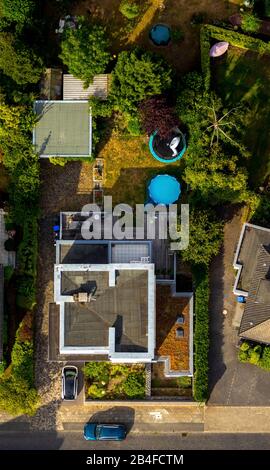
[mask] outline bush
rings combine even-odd
[[[104,382],[107,383],[109,379],[110,365],[109,363],[105,362],[88,362],[83,369],[83,371],[86,377],[92,379],[96,379],[100,382]]]
[[[238,357],[239,361],[241,362],[253,364],[261,368],[266,370],[270,370],[270,346],[266,345],[254,345],[245,340],[241,345],[239,350]]]
[[[35,6],[35,0],[1,0],[0,7],[2,15],[12,21],[20,23],[29,22],[33,13]]]
[[[250,13],[246,12],[244,13],[242,13],[241,18],[242,16],[241,28],[244,32],[249,33],[257,33],[259,30],[261,25],[261,21],[255,16]]]
[[[133,137],[139,136],[143,133],[142,132],[141,124],[138,117],[134,116],[136,117],[129,117],[127,125],[127,129],[130,134],[130,135],[135,136]]]
[[[199,207],[196,211],[194,208],[190,214],[189,237],[189,244],[187,249],[181,252],[182,258],[185,261],[195,264],[208,266],[213,257],[218,254],[223,238],[223,224],[216,219],[214,213],[210,211],[202,211]]]
[[[106,392],[103,387],[100,386],[96,384],[92,384],[88,389],[88,395],[89,397],[97,399],[104,398],[106,394]]]
[[[21,323],[17,332],[14,346],[11,355],[11,364],[2,376],[0,380],[0,408],[14,415],[23,414],[27,414],[31,415],[35,413],[39,404],[39,398],[37,392],[33,386],[34,380],[33,344],[32,338],[28,337],[24,342],[22,334],[26,324],[32,327],[32,316],[29,320],[29,313]]]
[[[161,94],[163,90],[169,88],[172,82],[171,77],[171,68],[165,63],[163,59],[148,52],[143,52],[138,49],[130,51],[124,51],[119,54],[116,66],[114,70],[111,88],[111,95],[114,103],[115,109],[132,114],[136,114],[138,103],[150,96],[157,94]]]
[[[104,73],[110,59],[110,55],[108,51],[108,44],[107,35],[104,27],[87,23],[83,18],[82,18],[77,29],[66,29],[63,35],[63,39],[61,43],[61,52],[60,57],[65,65],[68,67],[69,73],[72,73],[76,77],[84,81],[85,85],[89,86],[96,74]]]
[[[161,95],[156,95],[141,102],[139,108],[141,118],[143,127],[149,136],[155,131],[157,130],[160,137],[165,139],[169,136],[171,132],[174,127],[179,126],[179,120],[174,109],[169,105],[165,97]]]
[[[193,267],[193,272],[195,288],[195,320],[194,343],[195,352],[194,353],[194,365],[195,367],[193,391],[195,400],[201,402],[206,401],[208,397],[208,370],[209,366],[208,364],[209,342],[209,297],[210,293],[209,290],[209,277],[207,268],[204,266]]]
[[[3,72],[6,75],[20,85],[32,83],[37,83],[40,79],[43,68],[42,60],[28,47],[13,37],[12,33],[0,32],[0,68]]]
[[[143,373],[137,374],[139,373],[130,373],[127,378],[123,384],[123,389],[127,396],[131,398],[144,398],[145,396],[145,376]]]
[[[132,0],[122,0],[119,7],[119,10],[122,14],[124,16],[128,19],[130,20],[133,19],[139,15],[140,11],[140,9],[138,5]]]

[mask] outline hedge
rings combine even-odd
[[[211,46],[211,39],[214,39],[218,41],[227,41],[233,46],[254,51],[259,54],[270,53],[270,43],[267,43],[259,39],[243,34],[233,31],[211,25],[204,25],[201,29],[200,35],[201,57],[201,63],[202,71],[204,75],[206,89],[210,89],[211,79],[211,59],[209,53]]]
[[[193,395],[195,400],[201,402],[206,401],[208,397],[208,370],[209,334],[209,310],[208,308],[210,291],[209,288],[209,279],[208,268],[201,265],[197,265],[192,268],[195,286],[195,320],[194,343],[194,362],[195,368],[193,388]]]
[[[0,408],[12,414],[16,415],[25,413],[31,415],[35,413],[39,403],[39,398],[36,390],[34,387],[34,358],[33,347],[32,314],[28,312],[21,323],[16,334],[16,339],[12,350],[10,366],[2,373],[0,380]]]
[[[34,216],[32,219],[26,219],[23,228],[23,239],[19,246],[17,258],[18,264],[17,287],[17,305],[26,309],[32,309],[36,301],[36,290],[37,268],[38,246],[37,238],[38,236],[38,227],[37,220]]]

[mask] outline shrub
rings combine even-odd
[[[58,165],[62,167],[64,167],[66,165],[67,161],[65,158],[61,157],[49,157],[49,160],[52,165]]]
[[[203,23],[206,19],[207,15],[205,12],[197,12],[199,13],[194,13],[191,18],[190,24],[193,25],[199,25]]]
[[[96,74],[104,73],[110,59],[110,55],[108,51],[108,42],[106,32],[104,27],[87,23],[83,18],[82,18],[77,29],[66,29],[63,35],[63,39],[61,43],[61,52],[60,57],[65,65],[68,67],[69,72],[79,79],[83,80],[86,86],[89,86]]]
[[[1,0],[0,7],[2,15],[12,21],[20,23],[29,22],[33,13],[35,6],[35,0]]]
[[[32,321],[29,320],[29,313],[21,323],[17,332],[15,343],[12,350],[11,357],[11,364],[5,372],[0,380],[0,408],[12,414],[16,415],[25,413],[31,415],[35,413],[39,403],[39,398],[37,392],[33,387],[34,379],[33,350],[33,340],[28,337],[26,341],[24,341],[22,334],[24,328],[26,324],[32,326]]]
[[[138,49],[130,51],[124,51],[119,54],[116,66],[114,70],[111,88],[111,95],[116,109],[132,114],[136,113],[138,103],[150,96],[162,93],[162,91],[170,87],[171,83],[171,68],[165,63],[163,59],[148,52],[143,52]]]
[[[141,124],[139,118],[136,116],[132,117],[130,117],[128,118],[127,129],[129,133],[133,136],[140,136],[142,133]]]
[[[243,12],[241,16],[242,18],[241,27],[244,32],[249,33],[257,33],[259,30],[261,25],[261,21],[255,16],[250,13],[246,12],[244,14]]]
[[[101,100],[98,98],[93,96],[89,98],[89,105],[91,109],[92,118],[93,117],[111,117],[111,116],[113,112],[113,104],[109,96],[107,100]]]
[[[88,396],[94,398],[98,399],[103,398],[106,394],[106,392],[103,387],[100,386],[96,384],[92,384],[88,389]]]
[[[253,364],[261,368],[266,370],[270,370],[270,346],[266,345],[254,345],[245,340],[241,345],[239,350],[238,357],[239,361],[241,362]]]
[[[189,244],[187,249],[181,252],[182,258],[185,261],[193,264],[204,265],[207,267],[213,257],[218,254],[223,238],[223,224],[216,219],[214,213],[210,211],[202,211],[199,207],[196,211],[194,208],[190,214],[189,237]]]
[[[11,33],[5,32],[0,32],[0,68],[4,74],[13,79],[16,83],[20,85],[32,83],[37,83],[40,79],[43,67],[42,60],[28,47],[27,47],[17,39],[14,38]]]
[[[110,364],[106,362],[89,362],[84,366],[83,371],[86,377],[90,378],[91,379],[97,379],[99,382],[104,381],[106,384],[109,380]]]
[[[122,0],[119,7],[119,10],[122,14],[124,16],[128,19],[130,20],[138,16],[140,12],[140,9],[138,5],[132,0]]]
[[[123,389],[127,396],[133,398],[144,398],[145,394],[145,375],[142,373],[130,373],[127,378],[123,384]]]
[[[193,391],[195,400],[201,402],[206,401],[208,397],[208,370],[209,366],[208,363],[209,341],[209,311],[208,307],[209,301],[209,277],[207,268],[204,266],[193,266],[193,272],[195,287],[195,320],[194,343],[195,350],[194,357],[194,363],[195,367]]]

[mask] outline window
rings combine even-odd
[[[176,332],[176,336],[177,338],[181,338],[184,337],[184,329],[182,327],[178,327],[180,328],[177,328]]]
[[[177,323],[180,324],[184,324],[185,320],[185,318],[183,314],[180,314],[177,318]]]

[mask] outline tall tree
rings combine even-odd
[[[77,28],[75,29],[66,28],[63,35],[63,39],[61,43],[61,52],[60,57],[65,65],[68,67],[68,71],[78,78],[84,81],[85,85],[89,86],[96,74],[104,73],[110,59],[110,55],[108,51],[108,41],[106,37],[106,33],[104,28],[100,26],[87,23],[84,19],[81,19]]]
[[[150,135],[157,130],[160,137],[166,139],[171,132],[172,128],[179,125],[179,120],[174,109],[169,105],[165,97],[161,95],[156,95],[141,102],[139,106],[139,110],[142,122],[143,127],[149,136]]]
[[[25,46],[10,33],[4,32],[0,32],[0,68],[4,73],[6,75],[10,77],[18,84],[38,83],[42,72],[42,61],[35,53]]]
[[[27,21],[29,22],[33,13],[35,6],[36,2],[33,0],[0,0],[0,10],[2,15],[7,18],[14,22],[23,23]]]
[[[162,58],[156,56],[148,52],[143,52],[138,49],[130,51],[124,51],[119,54],[116,66],[113,73],[113,79],[111,92],[117,106],[121,111],[128,112],[136,112],[138,104],[143,100],[153,95],[160,94],[171,85],[171,69]]]

